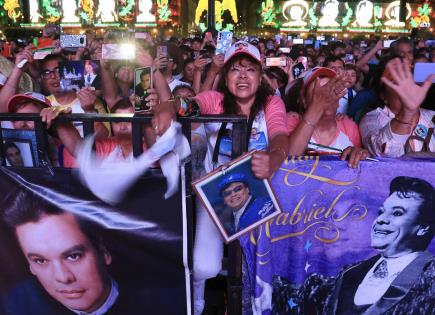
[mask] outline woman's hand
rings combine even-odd
[[[323,113],[323,112],[331,107],[331,105],[335,105],[347,92],[346,86],[347,84],[346,80],[342,77],[336,76],[328,81],[325,85],[321,86],[319,77],[316,79],[314,89],[313,87],[312,99],[308,101],[308,107],[314,107]]]
[[[204,68],[209,62],[210,61],[206,58],[196,58],[194,62],[194,66],[195,72],[202,72]]]
[[[251,162],[251,169],[256,178],[262,179],[266,179],[271,177],[273,173],[272,170],[270,153],[267,153],[262,151],[258,151],[253,154]]]
[[[348,160],[348,166],[354,168],[358,168],[359,163],[361,160],[365,160],[366,158],[370,157],[370,154],[366,149],[354,147],[347,147],[342,153],[340,157],[342,161],[347,160]]]
[[[47,123],[47,130],[51,127],[53,120],[57,118],[60,114],[70,114],[72,110],[70,107],[66,106],[53,106],[55,107],[51,107],[42,109],[40,114],[42,121],[43,122]]]
[[[88,87],[87,88],[83,88],[79,91],[77,93],[77,97],[79,100],[82,108],[85,112],[90,113],[88,112],[94,113],[95,109],[94,105],[97,98],[95,91]]]
[[[159,97],[156,89],[152,88],[151,88],[147,90],[147,92],[148,96],[144,100],[148,103],[146,104],[153,109],[159,104]]]
[[[154,116],[152,120],[152,124],[154,132],[157,136],[161,136],[170,126],[172,121],[176,119],[176,113],[173,99],[168,101],[159,103],[159,105],[154,107]]]

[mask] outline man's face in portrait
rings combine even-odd
[[[41,284],[51,297],[70,309],[88,312],[96,311],[104,302],[110,291],[110,281],[105,272],[106,265],[111,264],[111,257],[108,252],[98,251],[81,230],[79,225],[74,216],[68,213],[56,215],[45,215],[39,221],[26,223],[16,227],[17,238],[25,256],[29,263],[32,274],[36,276]]]
[[[419,208],[424,201],[419,194],[411,192],[411,198],[404,198],[400,192],[393,192],[385,201],[379,210],[379,213],[373,224],[371,234],[371,239],[372,247],[383,253],[386,256],[396,256],[401,253],[412,252],[415,247],[416,236],[420,234],[422,227],[419,221]]]
[[[222,191],[222,197],[223,195],[225,205],[234,210],[235,211],[240,210],[249,198],[249,189],[244,182],[233,182]]]
[[[17,148],[13,147],[11,147],[7,149],[5,153],[7,159],[11,165],[11,166],[18,167],[23,167],[24,165],[24,163],[20,152]]]
[[[150,74],[143,74],[141,77],[141,85],[143,89],[148,89],[150,86]]]

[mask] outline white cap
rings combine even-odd
[[[224,59],[224,63],[226,63],[235,56],[243,54],[249,56],[260,63],[261,65],[261,58],[259,50],[254,46],[247,42],[243,41],[239,41],[234,44],[226,51]]]

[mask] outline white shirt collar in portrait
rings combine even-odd
[[[89,84],[93,82],[96,76],[96,74],[86,74],[85,77],[85,84]]]
[[[244,212],[247,206],[252,198],[252,196],[249,196],[249,197],[245,203],[242,208],[234,212],[233,211],[235,226],[236,231],[238,231],[238,227],[240,218]]]
[[[375,303],[383,296],[397,276],[422,252],[414,252],[395,258],[381,257],[368,272],[359,286],[355,294],[354,301],[355,305],[370,305]],[[374,271],[378,265],[383,261],[381,260],[386,260],[387,264],[388,275],[384,278],[377,278],[373,276]]]
[[[83,311],[71,310],[75,313],[79,315],[102,315],[108,312],[109,309],[113,306],[117,299],[119,294],[118,286],[117,282],[113,279],[111,277],[111,289],[109,294],[106,300],[101,307],[94,311],[89,313]]]

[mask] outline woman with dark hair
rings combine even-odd
[[[193,85],[194,75],[195,66],[194,65],[194,59],[190,58],[186,59],[185,58],[183,65],[182,76],[181,81],[188,83],[192,86]]]
[[[202,114],[212,114],[245,115],[248,120],[248,133],[246,141],[249,150],[261,150],[253,155],[252,162],[252,171],[257,178],[269,178],[276,171],[287,156],[288,135],[285,110],[282,100],[278,97],[274,96],[274,92],[263,79],[260,53],[257,48],[246,42],[239,41],[232,46],[226,51],[221,77],[217,91],[206,91],[199,94],[195,97]],[[201,314],[204,307],[204,288],[206,279],[216,276],[221,269],[221,263],[223,255],[223,241],[219,233],[202,205],[198,202],[197,223],[194,252],[194,294],[195,314]],[[212,123],[205,126],[208,148],[204,164],[206,172],[212,171],[221,165],[231,160],[232,143],[231,134],[231,125],[226,123]],[[169,123],[155,116],[154,127],[160,130]],[[257,133],[256,137],[249,137],[254,129]]]
[[[276,95],[280,96],[285,94],[285,89],[289,79],[289,75],[281,68],[279,67],[270,67],[265,69],[265,78],[268,83],[272,88],[274,90],[275,90]]]
[[[341,154],[342,160],[349,158],[349,166],[353,167],[357,167],[359,161],[368,157],[369,155],[367,151],[361,148],[361,140],[358,127],[352,120],[346,117],[337,119],[336,112],[339,105],[339,100],[347,91],[346,87],[347,83],[345,79],[340,77],[331,69],[327,68],[317,67],[307,72],[305,76],[302,80],[297,103],[297,112],[289,112],[288,117],[288,122],[290,134],[289,141],[289,155],[303,155],[306,150],[330,154]],[[298,83],[293,87],[298,88]]]

